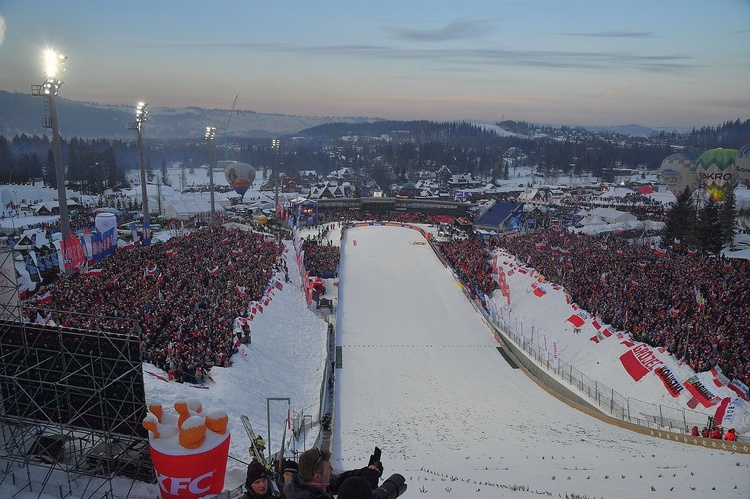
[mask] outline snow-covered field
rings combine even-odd
[[[395,472],[405,475],[409,488],[403,497],[446,498],[560,496],[573,493],[599,498],[666,497],[676,493],[684,497],[750,498],[750,456],[663,441],[611,426],[575,410],[548,394],[518,369],[514,369],[502,358],[490,329],[463,295],[450,271],[442,266],[416,230],[391,227],[350,228],[343,241],[336,321],[336,345],[342,348],[342,369],[336,369],[333,450],[333,465],[340,470],[364,466],[375,445],[383,449],[384,478]],[[253,343],[233,358],[233,368],[214,368],[208,391],[162,380],[150,374],[165,375],[153,366],[144,365],[147,402],[169,405],[184,398],[198,398],[206,409],[223,408],[229,415],[232,444],[224,489],[232,489],[244,483],[249,443],[238,417],[247,414],[259,433],[267,434],[267,398],[290,398],[292,412],[309,416],[313,427],[304,439],[291,444],[297,452],[310,447],[317,437],[320,393],[326,364],[327,325],[324,319],[306,306],[298,273],[289,272],[293,281],[274,293],[268,306],[252,321]],[[530,283],[519,277],[508,281],[514,301],[513,312],[557,334],[561,358],[591,377],[601,377],[613,389],[642,400],[664,403],[664,386],[650,382],[634,383],[606,345],[572,337],[563,321],[570,313],[564,300],[540,302],[529,291]],[[158,497],[158,486],[115,479],[114,497],[142,497]],[[0,497],[38,498],[38,476],[32,493],[20,488],[26,473],[18,470],[15,487],[8,478],[0,486]],[[277,447],[287,409],[285,403],[271,403],[271,448]],[[290,271],[296,267],[290,244],[286,255]],[[58,488],[52,485],[42,497],[58,497]],[[338,245],[340,231],[334,230],[328,237]],[[87,497],[74,486],[72,497]],[[337,288],[329,282],[329,293]],[[61,483],[57,476],[50,483]]]

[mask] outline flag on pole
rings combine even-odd
[[[52,302],[52,297],[50,292],[46,290],[46,292],[40,295],[36,298],[37,305],[43,305],[48,304]]]

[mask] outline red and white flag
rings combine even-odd
[[[580,327],[584,325],[585,321],[580,315],[576,314],[572,314],[567,320],[567,321],[572,323],[575,327]]]
[[[215,275],[219,273],[219,267],[218,265],[208,271],[210,275]]]
[[[38,305],[43,305],[48,304],[52,302],[52,297],[50,292],[46,290],[46,292],[36,297],[36,301]]]

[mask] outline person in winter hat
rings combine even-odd
[[[263,466],[257,460],[253,460],[248,467],[245,484],[248,491],[240,499],[265,499],[273,497],[270,483],[267,477],[267,473]]]
[[[280,491],[283,491],[286,484],[290,482],[294,474],[298,473],[298,465],[295,461],[289,460],[283,460],[276,480],[277,486]]]

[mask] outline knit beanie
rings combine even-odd
[[[252,483],[261,478],[265,478],[265,471],[262,465],[258,461],[254,460],[248,466],[246,481],[246,487],[250,490]]]

